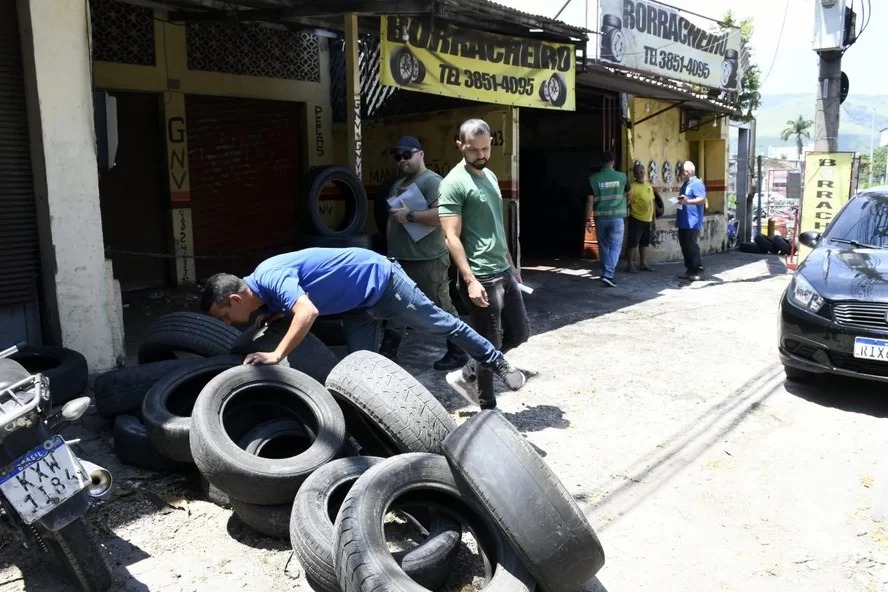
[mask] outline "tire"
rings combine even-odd
[[[192,456],[201,473],[214,485],[234,500],[263,505],[291,503],[299,487],[308,475],[337,456],[343,447],[345,436],[345,420],[335,400],[319,383],[301,372],[277,366],[258,366],[248,365],[230,369],[213,378],[200,393],[193,409],[190,438]],[[273,418],[288,418],[302,421],[316,436],[311,446],[300,454],[286,458],[265,458],[249,454],[237,444],[256,425]]]
[[[149,438],[156,449],[165,456],[177,461],[189,463],[193,462],[189,441],[192,408],[201,390],[210,380],[226,370],[242,364],[243,356],[232,354],[205,359],[194,365],[177,370],[159,381],[147,392],[142,404],[142,421]]]
[[[367,234],[355,234],[347,236],[328,236],[309,234],[305,234],[298,237],[295,241],[295,246],[297,250],[314,247],[337,248],[360,248],[371,249],[372,245],[371,235]]]
[[[616,15],[612,14],[605,14],[602,18],[602,29],[610,27],[610,28],[621,29],[622,27],[622,21],[620,17]]]
[[[742,252],[751,253],[755,253],[759,254],[763,252],[762,251],[756,242],[740,242],[737,246],[738,250]]]
[[[754,242],[759,248],[761,253],[769,253],[776,252],[776,248],[773,242],[769,238],[762,234],[759,234],[754,237]]]
[[[502,414],[494,410],[480,412],[453,431],[444,442],[444,454],[455,472],[459,475],[509,540],[516,552],[542,589],[551,592],[582,589],[584,584],[595,576],[605,562],[604,552],[596,534],[587,519],[570,494],[530,444]],[[533,511],[527,512],[526,500],[534,500]]]
[[[163,315],[151,326],[139,348],[138,355],[139,364],[178,358],[181,352],[200,357],[209,357],[228,353],[239,334],[238,330],[209,315],[190,312],[176,312]]]
[[[323,385],[329,374],[339,361],[338,357],[314,334],[309,333],[295,349],[288,355],[287,360],[289,367],[304,373],[310,376]],[[249,329],[242,333],[232,348],[232,352],[243,355],[259,351],[273,351],[284,337],[289,327],[291,321],[290,317],[285,317],[262,327]]]
[[[538,93],[540,99],[545,102],[550,102],[548,81],[544,81],[540,86]]]
[[[64,566],[72,578],[84,591],[95,592],[109,590],[114,582],[107,554],[100,545],[89,523],[82,516],[56,532],[39,531],[42,538]]]
[[[329,347],[342,346],[347,346],[347,341],[341,317],[337,315],[318,316],[310,330],[311,334],[315,335],[321,342]],[[339,360],[337,357],[337,364]]]
[[[179,462],[164,456],[153,445],[142,422],[137,416],[122,414],[115,418],[113,429],[113,440],[115,453],[121,461],[128,465],[159,472],[182,472],[193,468],[192,464]]]
[[[297,494],[293,504],[289,526],[291,545],[305,571],[308,580],[312,587],[327,592],[340,592],[335,571],[333,550],[334,524],[330,517],[337,515],[342,500],[352,486],[365,471],[384,459],[364,456],[343,459],[331,462],[317,470],[305,481]],[[410,577],[425,587],[431,589],[439,588],[445,583],[459,548],[461,528],[457,521],[437,513],[436,517],[429,527],[429,534],[425,541],[407,553],[396,553],[396,560]]]
[[[363,446],[361,454],[387,457],[404,452],[440,452],[443,440],[455,427],[455,422],[448,412],[428,390],[403,368],[381,355],[367,351],[357,351],[345,357],[331,372],[326,381],[326,386],[343,408],[349,434]]]
[[[297,444],[293,441],[302,441],[306,444],[305,449],[309,447],[315,436],[301,421],[292,419],[271,419],[256,426],[246,433],[239,443],[241,448],[251,455],[260,456],[270,456],[267,454],[263,455],[263,451],[275,440],[289,439],[292,441],[288,445]]]
[[[805,382],[810,381],[814,377],[813,373],[787,365],[784,365],[784,372],[787,380],[798,382]]]
[[[413,76],[410,81],[415,84],[421,84],[424,80],[426,73],[426,69],[422,61],[416,59],[415,71]]]
[[[417,65],[418,61],[409,49],[405,46],[401,46],[394,50],[390,59],[390,70],[393,78],[396,83],[401,86],[407,86],[417,78]]]
[[[783,255],[789,255],[791,250],[791,245],[786,239],[778,235],[776,235],[771,239],[776,249],[778,254]]]
[[[601,55],[603,59],[618,63],[622,63],[626,48],[626,39],[625,35],[621,29],[614,28],[602,33],[601,50]]]
[[[445,459],[439,455],[426,453],[406,453],[380,462],[366,471],[353,485],[344,500],[334,525],[334,561],[338,581],[342,592],[418,592],[428,590],[414,581],[401,569],[387,547],[383,529],[383,517],[399,496],[408,495],[413,499],[423,500],[423,491],[434,492],[435,502],[428,502],[428,507],[448,514],[468,524],[487,559],[484,565],[495,565],[492,575],[488,572],[488,582],[483,589],[487,592],[528,592],[533,589],[533,579],[492,522],[483,507],[462,488]],[[520,505],[526,509],[526,500]]]
[[[304,230],[312,234],[334,237],[345,237],[360,233],[364,230],[368,213],[367,195],[362,183],[349,168],[339,165],[327,165],[312,169],[305,178],[301,193],[302,203],[299,210],[304,216]],[[319,209],[322,190],[327,183],[333,183],[346,190],[346,194],[352,197],[346,200],[346,219],[339,228],[329,228],[322,219]]]
[[[223,492],[222,492],[208,481],[202,474],[199,475],[201,490],[206,500],[216,505],[227,509],[231,509],[231,499]]]
[[[64,403],[82,394],[87,390],[88,382],[88,367],[85,357],[79,352],[61,347],[44,347],[28,346],[21,349],[9,358],[21,364],[30,374],[41,373],[49,379],[52,406]]]
[[[292,507],[292,502],[272,505],[264,505],[252,504],[232,499],[231,506],[234,513],[248,526],[260,534],[280,540],[289,541],[289,524]]]
[[[200,359],[177,359],[150,363],[111,371],[96,377],[93,384],[93,390],[95,405],[99,415],[106,418],[112,418],[120,414],[135,413],[140,412],[143,401],[147,393],[156,382],[174,372],[200,363]]]
[[[560,107],[565,104],[567,97],[567,86],[562,76],[557,73],[553,73],[548,82],[549,92],[548,90],[549,100],[553,106]]]

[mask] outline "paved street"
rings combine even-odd
[[[777,301],[788,280],[780,258],[730,253],[705,258],[707,281],[689,286],[677,282],[678,265],[659,265],[654,273],[618,274],[616,289],[602,287],[585,261],[524,262],[525,281],[537,291],[525,299],[532,319],[532,340],[508,355],[518,366],[537,373],[520,392],[500,395],[501,410],[532,442],[547,452],[546,461],[583,506],[601,538],[608,559],[593,590],[748,591],[872,591],[888,589],[888,448],[884,438],[888,408],[884,387],[844,380],[823,380],[808,386],[785,383],[776,355]],[[115,464],[104,433],[84,444],[111,465],[119,486],[113,500],[92,514],[118,564],[115,570],[119,590],[308,589],[285,543],[253,535],[231,512],[202,501],[193,478],[160,476]],[[460,421],[473,414],[429,367],[441,347],[411,336],[404,343],[402,360]],[[65,589],[65,583],[22,553],[5,546],[0,563],[0,591]],[[467,590],[471,579],[456,573],[447,591]],[[24,575],[4,561],[24,558]]]

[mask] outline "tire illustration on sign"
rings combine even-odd
[[[667,161],[663,163],[662,170],[663,183],[668,186],[672,185],[674,181],[673,173],[671,164]]]
[[[426,72],[425,65],[405,46],[400,46],[392,54],[390,59],[391,73],[396,83],[402,86],[406,86],[412,84],[421,84],[424,79]]]
[[[622,30],[622,21],[618,16],[611,14],[605,14],[602,18],[600,51],[602,59],[615,62],[621,63],[626,49],[626,37]]]
[[[737,51],[732,49],[725,50],[724,59],[721,68],[721,87],[733,89],[737,87],[739,63],[738,63],[739,55]]]
[[[649,164],[649,179],[651,184],[656,185],[660,182],[659,168],[657,163],[655,160],[651,160]]]
[[[541,100],[551,103],[554,107],[560,107],[564,105],[566,101],[568,92],[567,85],[561,74],[553,73],[549,79],[543,82],[540,86],[539,95]]]

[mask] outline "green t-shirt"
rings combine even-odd
[[[411,261],[435,260],[448,252],[442,228],[438,227],[418,241],[412,239],[403,225],[389,218],[388,225],[388,255],[397,259]],[[436,202],[442,177],[433,171],[427,169],[416,177],[414,181],[430,207]],[[394,183],[389,197],[395,196],[408,187],[410,183],[405,183],[406,179],[402,178]]]
[[[616,219],[628,217],[627,199],[625,194],[629,187],[627,178],[625,174],[610,167],[603,167],[600,172],[590,175],[589,182],[594,198],[594,209],[593,216],[597,219]]]
[[[463,161],[450,171],[439,186],[439,217],[461,216],[462,229],[460,238],[473,274],[480,276],[500,273],[510,268],[503,218],[503,204],[498,182],[495,174],[487,169],[483,169],[483,175],[476,175],[469,172]]]

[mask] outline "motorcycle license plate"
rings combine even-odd
[[[36,447],[7,466],[0,469],[0,491],[27,524],[31,524],[79,492],[90,483],[90,478],[61,436],[55,435],[50,439]]]

